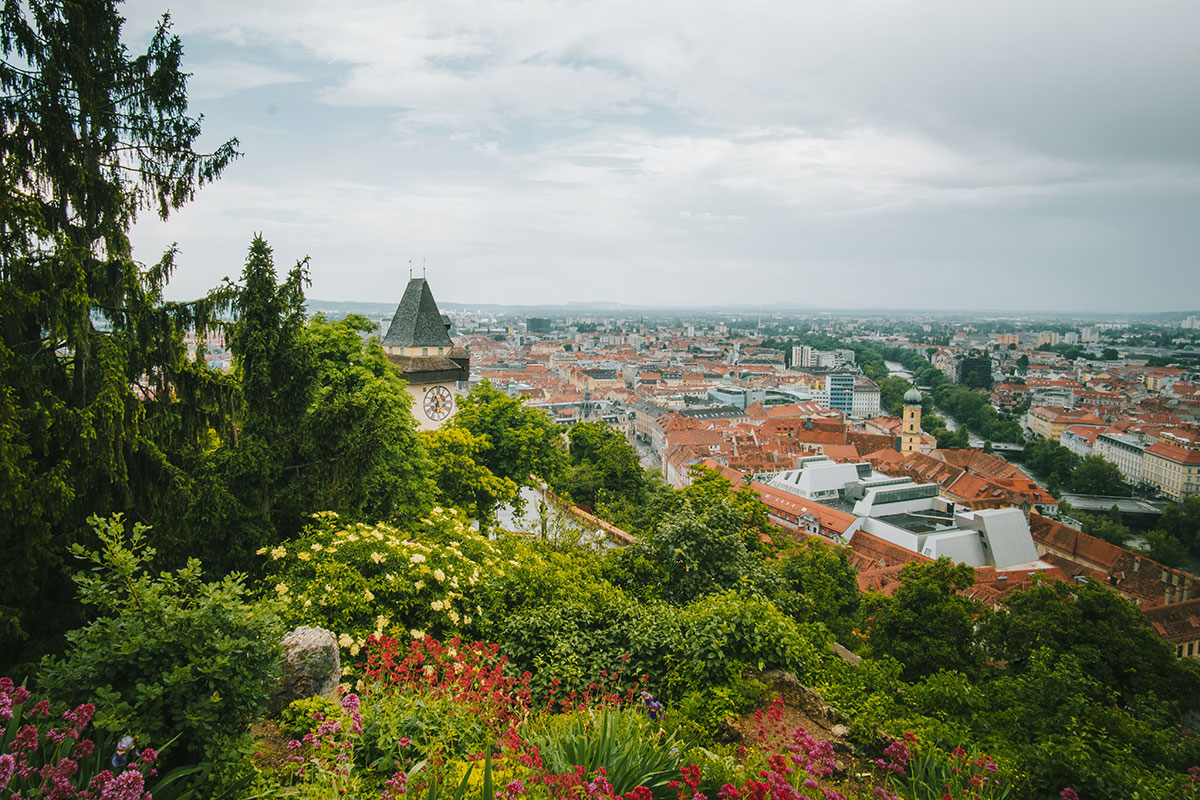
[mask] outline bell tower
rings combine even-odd
[[[469,355],[464,348],[455,346],[449,336],[450,322],[439,310],[424,277],[410,279],[403,296],[381,344],[390,361],[399,368],[413,399],[412,412],[422,430],[433,430],[441,427],[457,410],[455,384],[469,379]]]

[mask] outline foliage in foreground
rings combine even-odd
[[[102,549],[89,553],[77,544],[72,551],[92,567],[76,576],[81,600],[98,613],[91,623],[68,634],[70,648],[66,657],[44,661],[40,684],[60,700],[72,703],[95,703],[95,727],[118,736],[133,732],[149,742],[175,741],[168,758],[172,764],[223,763],[235,758],[250,723],[261,715],[274,684],[280,661],[282,628],[272,606],[249,602],[241,579],[233,575],[218,582],[204,583],[199,562],[194,560],[178,572],[154,576],[145,568],[155,552],[144,545],[145,528],[136,524],[127,534],[124,523],[117,517],[108,520],[92,519]]]

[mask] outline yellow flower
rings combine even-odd
[[[465,625],[470,625],[472,622],[472,617],[470,616],[466,616],[463,621]]]
[[[431,609],[435,611],[440,611],[444,606],[443,600],[435,600],[431,602]]]
[[[285,594],[289,591],[289,587],[283,583],[278,583],[274,588],[277,593],[281,595]]]
[[[376,563],[382,563],[386,560],[386,556],[382,553],[378,552],[372,552],[370,555],[371,560]]]
[[[323,549],[322,545],[319,543],[313,543],[310,547],[311,550],[319,552]]]
[[[359,537],[355,534],[351,534],[346,537],[347,541],[353,542],[358,541]]]
[[[267,550],[264,546],[263,548],[260,548],[255,551],[257,555],[261,555],[266,554]]]
[[[397,579],[394,573],[389,572],[384,575],[385,579],[389,582],[393,582]]]
[[[353,638],[348,634],[344,633],[339,636],[338,641],[339,645],[344,648],[350,648],[353,643]]]
[[[379,531],[372,531],[371,535],[377,540],[382,541],[385,537],[383,533]]]
[[[419,592],[423,589],[425,585],[423,581],[416,581],[414,584],[414,589]]]
[[[299,560],[306,561],[310,560],[310,553],[306,552],[301,552],[296,554]]]
[[[285,556],[286,556],[287,552],[286,548],[282,546],[274,547],[270,552],[271,557],[274,561]]]
[[[364,592],[364,599],[368,602],[374,601],[375,597],[372,592],[367,588]]]
[[[351,656],[357,656],[359,653],[361,648],[359,644],[355,643],[349,647]]]

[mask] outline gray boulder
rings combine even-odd
[[[338,643],[334,634],[326,629],[307,626],[301,626],[286,635],[282,641],[284,656],[281,679],[268,705],[268,714],[273,717],[295,700],[318,696],[334,700],[341,677],[341,669]]]

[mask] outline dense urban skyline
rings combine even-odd
[[[193,111],[204,113],[209,142],[240,136],[244,157],[167,224],[146,216],[135,230],[136,256],[149,263],[171,241],[182,249],[172,295],[188,298],[239,272],[252,234],[263,232],[283,265],[310,254],[314,297],[341,300],[399,297],[412,266],[423,266],[445,302],[552,303],[595,300],[651,305],[753,304],[766,299],[820,307],[934,307],[1098,311],[1163,311],[1199,294],[1200,114],[1193,99],[1200,63],[1191,35],[1200,25],[1200,6],[1187,2],[1095,3],[765,3],[699,12],[688,4],[386,4],[204,0],[169,8],[186,48]],[[137,0],[124,6],[133,40],[146,37],[162,0]]]

